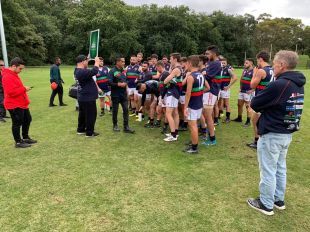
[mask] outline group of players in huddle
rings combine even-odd
[[[188,153],[198,153],[199,135],[203,140],[202,144],[207,146],[216,145],[215,126],[218,125],[220,116],[226,111],[226,117],[223,122],[230,123],[230,89],[238,79],[232,67],[227,63],[227,59],[220,56],[217,46],[209,46],[204,55],[192,55],[188,57],[183,57],[178,53],[172,53],[169,58],[165,56],[160,61],[155,53],[144,62],[142,54],[132,55],[130,59],[130,65],[123,69],[127,79],[127,90],[131,115],[138,117],[148,114],[148,121],[144,126],[148,128],[162,127],[162,133],[166,136],[163,141],[170,142],[178,141],[179,131],[190,130],[191,139],[184,151]],[[257,66],[254,66],[254,60],[249,58],[244,61],[244,68],[240,81],[240,91],[238,99],[238,117],[232,121],[241,122],[244,105],[247,112],[247,117],[244,126],[250,126],[252,120],[254,131],[254,141],[246,145],[256,149],[258,137],[256,124],[260,115],[252,111],[250,107],[251,99],[263,89],[272,80],[273,72],[272,68],[268,63],[270,58],[267,52],[262,51],[256,55]],[[101,111],[100,116],[104,116],[105,102],[106,97],[111,102],[108,76],[109,70],[105,65],[102,58],[96,79],[97,85],[100,90],[100,105]],[[170,133],[167,132],[170,127]]]

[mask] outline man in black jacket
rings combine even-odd
[[[96,100],[98,97],[98,91],[97,86],[93,78],[97,74],[99,69],[100,60],[97,56],[95,59],[95,63],[94,67],[90,70],[88,68],[88,58],[84,55],[79,55],[76,59],[77,67],[75,71],[75,77],[78,83],[78,95],[77,97],[79,105],[79,110],[78,123],[77,134],[81,135],[86,133],[86,137],[91,137],[98,136],[99,133],[94,132],[94,128],[96,120],[97,113]]]
[[[123,111],[123,117],[124,129],[123,129],[125,133],[134,133],[135,131],[130,128],[129,125],[129,117],[128,106],[127,89],[126,91],[127,85],[127,80],[124,68],[125,64],[125,58],[119,56],[116,60],[116,64],[114,68],[110,70],[109,75],[109,84],[111,87],[112,108],[113,114],[113,129],[115,132],[119,132],[120,130],[118,126],[118,119],[117,121],[119,104],[121,104]]]
[[[286,157],[288,149],[292,139],[292,133],[298,130],[304,103],[304,86],[306,82],[305,76],[301,73],[294,70],[298,61],[298,56],[295,52],[289,51],[279,51],[274,58],[273,64],[275,81],[270,83],[267,87],[254,97],[251,103],[251,108],[256,112],[262,112],[258,122],[258,133],[260,137],[258,141],[258,156],[260,175],[261,180],[259,185],[260,195],[258,199],[248,199],[248,204],[253,208],[267,215],[274,215],[273,206],[280,210],[285,210],[284,198],[286,186]]]

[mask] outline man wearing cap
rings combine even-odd
[[[96,104],[96,100],[98,97],[98,89],[93,77],[98,73],[99,69],[100,59],[96,56],[94,66],[92,69],[88,69],[88,58],[84,55],[79,55],[76,59],[77,67],[75,71],[75,77],[78,83],[78,95],[77,97],[79,105],[79,111],[78,122],[77,135],[84,135],[84,133],[86,137],[91,137],[98,136],[99,133],[94,132],[94,128],[96,120],[97,112]]]
[[[52,84],[53,82],[57,84],[57,86],[56,88],[52,90],[52,93],[50,99],[49,107],[57,106],[54,103],[54,99],[57,94],[58,94],[59,102],[59,106],[65,106],[67,105],[63,103],[63,88],[62,84],[64,83],[63,78],[62,80],[59,67],[61,64],[61,59],[58,57],[55,58],[55,62],[52,66],[50,70],[50,83]]]

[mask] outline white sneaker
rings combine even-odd
[[[169,134],[165,134],[166,137],[171,137],[169,136],[173,137],[170,132]],[[180,137],[178,136],[180,135],[176,135],[176,138]]]
[[[169,136],[168,137],[163,140],[167,142],[177,141],[177,137]]]

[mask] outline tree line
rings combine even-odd
[[[211,14],[197,13],[184,6],[173,7],[169,6],[160,7],[155,4],[139,6],[130,6],[119,0],[3,0],[2,4],[4,25],[9,59],[16,56],[22,57],[28,65],[40,65],[52,62],[56,56],[60,56],[65,64],[73,64],[75,57],[79,54],[88,54],[89,31],[100,28],[100,49],[99,54],[104,57],[107,62],[112,62],[117,55],[122,54],[127,58],[132,54],[143,51],[145,58],[154,52],[160,56],[168,55],[172,52],[179,52],[184,56],[203,53],[208,45],[214,44],[218,45],[222,55],[228,58],[231,64],[239,65],[243,63],[244,57],[254,57],[259,50],[265,50],[274,53],[281,49],[298,50],[299,54],[310,55],[310,26],[303,25],[301,20],[290,18],[273,18],[267,14],[263,14],[256,18],[251,14],[239,15],[232,15],[217,11]]]

